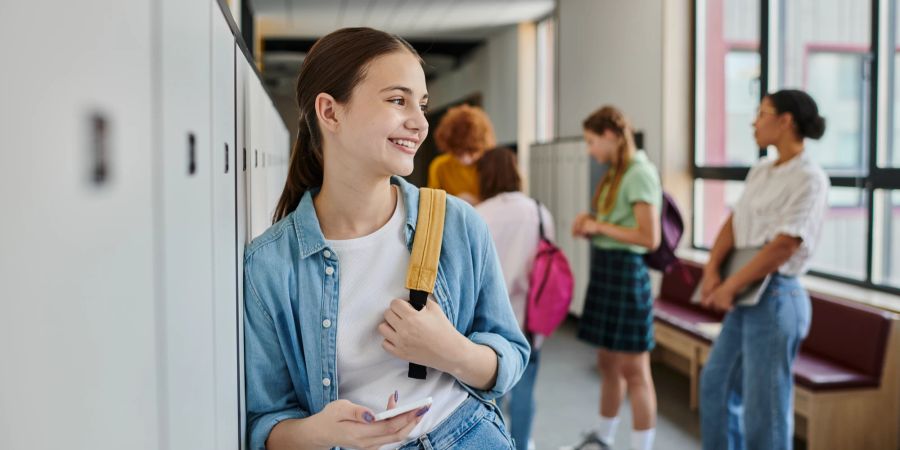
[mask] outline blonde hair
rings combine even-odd
[[[592,200],[592,206],[597,205],[601,193],[605,187],[607,191],[603,199],[603,204],[599,211],[602,215],[609,213],[615,205],[616,196],[625,172],[635,154],[636,150],[633,134],[633,130],[630,122],[620,110],[612,106],[607,105],[600,108],[587,117],[583,122],[583,129],[601,136],[608,130],[613,132],[618,138],[618,145],[611,162],[610,167],[596,188]]]

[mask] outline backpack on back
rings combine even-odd
[[[675,251],[682,236],[684,228],[682,217],[680,212],[671,196],[667,193],[663,192],[663,197],[660,222],[661,230],[661,239],[658,248],[644,256],[644,260],[649,267],[665,273],[678,261]]]
[[[539,241],[537,251],[531,271],[526,311],[526,328],[529,332],[546,336],[550,336],[565,318],[568,313],[574,290],[574,279],[567,259],[564,253],[547,238],[544,233],[540,203],[536,201],[539,221]]]

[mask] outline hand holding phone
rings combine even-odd
[[[428,406],[432,405],[432,397],[428,397],[418,401],[409,403],[392,408],[375,415],[375,421],[379,421],[391,418],[404,413]]]

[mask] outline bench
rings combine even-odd
[[[841,449],[896,449],[898,445],[898,426],[900,422],[900,330],[896,314],[817,293],[811,293],[813,316],[809,334],[803,343],[793,368],[795,388],[794,410],[797,436],[806,440],[808,450]],[[699,375],[717,333],[716,325],[723,317],[691,303],[690,299],[700,279],[702,266],[684,261],[684,270],[677,268],[664,275],[654,307],[655,330],[658,350],[654,351],[654,359],[665,363],[686,374],[690,381],[690,408],[697,410]]]

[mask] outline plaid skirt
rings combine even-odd
[[[654,346],[651,282],[643,255],[629,251],[600,249],[592,246],[590,277],[583,312],[579,322],[578,338],[590,344],[614,351],[629,352],[643,352],[651,350]]]

